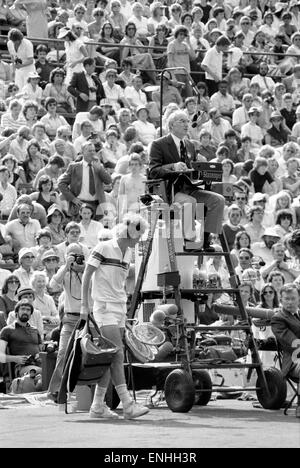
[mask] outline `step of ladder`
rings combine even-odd
[[[229,326],[231,325],[226,326],[222,325],[218,326],[213,325],[209,326],[204,326],[198,325],[200,326],[193,326],[193,329],[196,331],[217,331],[240,330],[250,330],[250,325],[235,325]]]
[[[201,249],[198,250],[189,250],[181,252],[176,252],[176,256],[219,256],[230,257],[230,252],[208,252]]]
[[[211,368],[216,369],[227,369],[231,368],[236,369],[241,369],[245,368],[250,369],[259,368],[261,364],[257,363],[238,363],[234,362],[222,363],[217,363],[207,362],[199,360],[200,361],[192,361],[191,364],[191,368],[192,370],[203,369]]]

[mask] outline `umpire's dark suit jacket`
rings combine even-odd
[[[292,355],[296,349],[293,345],[293,343],[295,347],[295,340],[300,339],[300,319],[286,311],[281,309],[271,318],[271,324],[272,330],[281,347],[283,351],[282,373],[285,377],[287,375],[293,366]],[[297,347],[299,348],[299,343]],[[299,358],[299,351],[298,356]]]
[[[164,136],[152,142],[150,152],[149,177],[155,179],[160,178],[167,179],[167,194],[170,203],[171,192],[172,186],[175,181],[174,190],[175,193],[181,190],[182,186],[185,186],[184,192],[188,193],[190,187],[190,193],[197,188],[193,186],[189,177],[183,174],[178,177],[178,174],[174,174],[173,168],[173,164],[181,161],[177,148],[171,134]],[[192,168],[191,161],[196,161],[196,152],[193,144],[189,140],[184,140],[187,152],[187,157],[185,162],[188,168]]]
[[[80,93],[84,93],[89,96],[89,88],[85,73],[86,72],[75,72],[72,76],[70,83],[68,87],[68,90],[73,96],[77,98],[76,112],[84,112],[88,111],[88,101],[84,101],[79,97]],[[95,83],[96,93],[96,102],[98,106],[101,99],[105,97],[105,93],[101,82],[96,74],[92,74],[91,77]]]

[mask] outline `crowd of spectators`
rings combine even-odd
[[[139,196],[145,193],[149,148],[155,139],[168,133],[168,117],[177,109],[183,109],[189,120],[189,138],[194,145],[199,161],[221,163],[223,168],[222,186],[226,200],[224,228],[238,277],[245,305],[272,308],[279,305],[278,291],[284,283],[299,281],[300,263],[294,248],[299,240],[289,243],[294,230],[300,227],[300,65],[300,2],[295,0],[278,2],[274,0],[183,0],[159,2],[119,0],[2,0],[0,4],[0,29],[7,37],[2,43],[0,62],[0,256],[0,312],[0,328],[11,321],[11,315],[21,290],[25,290],[35,309],[30,321],[45,336],[43,321],[57,323],[63,306],[62,286],[52,279],[66,260],[68,244],[79,243],[86,259],[105,229],[110,229],[129,211],[139,211]],[[228,272],[222,260],[215,257],[205,264],[207,279],[212,275],[223,285],[228,284]],[[215,321],[215,315],[207,313],[206,324]],[[161,70],[167,67],[173,69],[164,73],[161,81]]]

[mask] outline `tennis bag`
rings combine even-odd
[[[67,404],[67,393],[74,391],[76,385],[92,385],[98,382],[110,365],[113,358],[119,348],[107,339],[103,337],[93,317],[89,316],[87,320],[79,320],[76,325],[69,340],[66,352],[62,377],[58,397],[58,404]],[[95,332],[93,335],[89,326],[90,321],[93,324]]]

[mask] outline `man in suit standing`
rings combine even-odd
[[[205,205],[206,213],[206,217],[204,227],[204,250],[210,249],[209,238],[209,233],[221,233],[224,207],[224,198],[222,195],[201,189],[193,184],[188,175],[183,172],[192,168],[191,161],[196,161],[196,154],[194,146],[190,141],[186,139],[189,127],[189,120],[185,112],[179,110],[170,115],[168,122],[169,134],[154,141],[153,142],[150,149],[150,178],[162,178],[167,180],[167,192],[169,196],[169,203],[173,202],[170,197],[172,186],[174,186],[174,201],[184,205],[184,236],[185,240],[193,241],[195,238],[194,219],[197,214],[196,205],[200,203]]]
[[[82,151],[83,157],[82,161],[70,163],[66,171],[58,178],[58,187],[64,197],[69,203],[69,215],[76,219],[77,219],[80,207],[84,203],[86,203],[93,207],[95,213],[98,206],[99,205],[105,202],[105,197],[103,184],[111,184],[111,178],[109,174],[105,169],[99,161],[96,155],[95,147],[91,142],[87,141],[82,146]]]
[[[281,308],[279,310],[271,319],[271,324],[272,330],[283,350],[282,369],[283,376],[297,377],[298,381],[297,393],[298,397],[296,413],[296,417],[300,419],[300,385],[299,381],[300,377],[300,322],[299,305],[300,301],[299,297],[299,293],[296,285],[292,283],[287,283],[281,288],[280,295]]]
[[[71,95],[77,98],[76,108],[76,112],[86,112],[90,110],[94,105],[99,105],[101,99],[105,97],[105,93],[101,82],[95,73],[95,62],[93,58],[88,57],[83,60],[84,71],[78,72],[73,73],[68,89]]]

